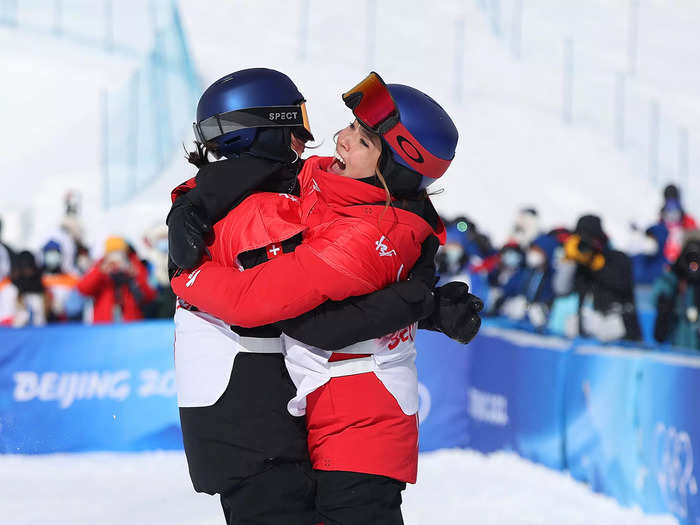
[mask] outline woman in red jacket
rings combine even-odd
[[[147,271],[136,255],[129,247],[125,240],[119,237],[109,237],[105,243],[105,254],[85,275],[80,281],[77,286],[80,293],[94,298],[93,323],[103,323],[139,320],[143,318],[142,306],[155,298],[155,291],[147,282]]]
[[[443,228],[423,188],[445,172],[453,157],[457,139],[457,129],[442,108],[427,95],[403,85],[387,85],[374,73],[342,97],[358,119],[338,134],[335,158],[308,158],[299,176],[300,199],[286,194],[253,194],[215,226],[215,241],[211,248],[212,260],[174,278],[171,285],[178,296],[226,322],[251,327],[297,316],[325,302],[368,293],[405,278],[420,253],[421,242],[429,235],[443,236]],[[317,503],[327,523],[401,523],[400,494],[406,482],[415,482],[417,461],[417,383],[413,326],[379,339],[365,342],[334,353],[287,340],[288,366],[299,393],[289,404],[290,413],[306,413],[312,462],[319,474]],[[268,262],[245,271],[231,271],[241,253],[266,245],[272,257]],[[303,232],[303,242],[291,253],[282,253],[281,243]]]

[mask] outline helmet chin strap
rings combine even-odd
[[[289,164],[293,164],[299,158],[297,153],[291,149],[291,143],[290,128],[281,128],[259,128],[256,137],[250,147],[244,153],[261,158]]]

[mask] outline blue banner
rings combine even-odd
[[[467,412],[468,400],[468,383],[470,360],[469,348],[452,340],[440,333],[419,330],[416,337],[417,357],[417,366],[419,373],[419,419],[420,423],[419,446],[421,451],[428,451],[442,448],[463,447],[468,446],[469,430],[469,417]]]
[[[598,345],[582,345],[570,354],[563,397],[565,406],[565,424],[566,464],[573,477],[589,484],[593,490],[609,494],[625,505],[634,503],[634,480],[639,468],[636,441],[638,418],[633,409],[639,381],[637,352],[624,349],[604,348]]]
[[[563,410],[561,392],[563,388],[565,359],[570,343],[562,339],[497,328],[486,328],[468,347],[471,356],[468,409],[470,420],[469,446],[485,452],[503,449],[512,450],[527,458],[553,468],[561,469],[564,465],[563,452],[564,448],[561,415]]]
[[[700,523],[700,499],[695,458],[700,458],[700,418],[697,407],[700,399],[700,358],[658,353],[647,356],[640,364],[641,380],[634,410],[639,416],[640,473],[636,500],[644,510],[651,512],[671,511],[685,523],[695,524]]]
[[[26,454],[102,450],[119,451],[182,448],[176,397],[173,363],[173,330],[171,321],[85,327],[80,325],[19,329],[2,329],[0,352],[0,452]]]

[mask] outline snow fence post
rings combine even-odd
[[[574,72],[574,42],[572,38],[568,37],[564,39],[564,54],[563,89],[563,95],[562,114],[563,122],[567,124],[571,124],[573,119],[573,94]]]
[[[499,0],[490,0],[490,18],[492,29],[493,34],[497,36],[501,36],[500,17],[500,7]]]
[[[615,95],[615,140],[617,148],[622,151],[625,146],[625,74],[622,72],[616,72]]]
[[[628,66],[628,74],[633,77],[636,74],[637,70],[638,30],[639,6],[639,0],[629,0],[628,21],[628,40],[627,44]]]
[[[466,18],[463,16],[459,16],[455,21],[455,46],[454,77],[455,100],[461,103],[463,92],[464,62],[465,34],[465,30]]]
[[[689,166],[689,133],[687,127],[681,126],[679,129],[679,146],[678,175],[679,179],[684,185],[686,194],[688,194],[690,189]]]
[[[511,25],[511,36],[510,43],[511,53],[513,57],[519,60],[521,57],[522,24],[523,6],[523,0],[514,0]]]
[[[62,32],[62,0],[54,0],[54,23],[53,30],[55,35],[60,36]]]
[[[128,146],[127,153],[129,161],[129,194],[132,195],[136,193],[138,173],[138,148],[139,142],[138,138],[139,122],[139,98],[140,76],[140,71],[136,70],[132,76],[130,84],[130,102],[131,114],[127,131],[127,142]]]
[[[109,191],[109,132],[108,109],[108,92],[106,88],[103,88],[100,97],[100,118],[102,142],[101,167],[102,175],[102,186],[103,208],[108,210],[110,206]]]
[[[301,0],[299,30],[299,37],[298,35],[299,42],[298,57],[300,60],[305,61],[307,57],[307,52],[309,28],[310,10],[310,0]]]
[[[652,99],[650,103],[649,142],[649,176],[653,183],[658,183],[659,155],[659,136],[660,114],[660,107],[658,99]]]
[[[112,51],[114,44],[113,12],[112,0],[103,0],[104,28],[105,33],[104,36],[104,46],[106,51]]]
[[[367,69],[371,70],[374,67],[375,57],[376,32],[377,4],[376,0],[366,0],[366,59]]]

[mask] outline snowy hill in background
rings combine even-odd
[[[410,84],[429,93],[450,112],[461,134],[457,155],[446,177],[432,187],[446,190],[434,198],[438,209],[446,215],[467,214],[498,243],[504,241],[518,207],[535,206],[540,210],[543,226],[570,225],[584,212],[599,212],[616,245],[624,245],[629,221],[645,224],[655,219],[660,202],[660,189],[673,173],[663,169],[656,183],[640,172],[645,165],[636,149],[617,150],[608,128],[575,118],[571,126],[561,124],[561,48],[553,45],[569,34],[589,65],[610,50],[600,69],[613,71],[624,55],[625,11],[609,2],[591,2],[589,7],[552,8],[548,2],[527,2],[523,14],[522,60],[514,59],[510,50],[507,24],[502,23],[501,38],[494,35],[492,16],[476,1],[357,1],[351,10],[346,3],[309,0],[251,2],[183,1],[179,3],[186,35],[204,86],[232,70],[257,66],[277,68],[291,75],[307,98],[311,122],[320,145],[313,154],[332,154],[332,135],[352,118],[338,96],[374,68],[389,82]],[[60,218],[62,193],[73,188],[81,190],[88,241],[96,245],[108,234],[120,233],[137,242],[146,228],[163,220],[168,207],[168,189],[194,173],[177,152],[158,179],[125,204],[106,211],[101,208],[98,90],[125,81],[134,63],[128,58],[117,59],[48,37],[0,26],[0,63],[12,81],[3,86],[2,114],[8,116],[0,138],[7,151],[0,161],[0,178],[5,190],[0,197],[0,215],[7,219],[6,237],[17,246],[39,247]],[[700,74],[692,72],[691,54],[678,54],[689,48],[697,52],[700,36],[685,29],[698,17],[699,7],[662,7],[645,1],[641,3],[668,15],[658,21],[648,43],[649,12],[641,10],[647,25],[640,29],[639,71],[633,89],[660,96],[670,92],[674,107],[690,131],[692,151],[700,131],[697,114],[700,98],[693,89]],[[608,93],[591,89],[588,98],[602,106],[609,105]],[[517,0],[501,2],[501,20],[509,20]],[[675,152],[661,149],[661,166],[675,165]],[[131,3],[134,21],[148,16],[142,3]],[[696,194],[692,186],[685,205],[695,213]],[[586,84],[576,85],[579,101]],[[25,118],[40,111],[41,119]]]

